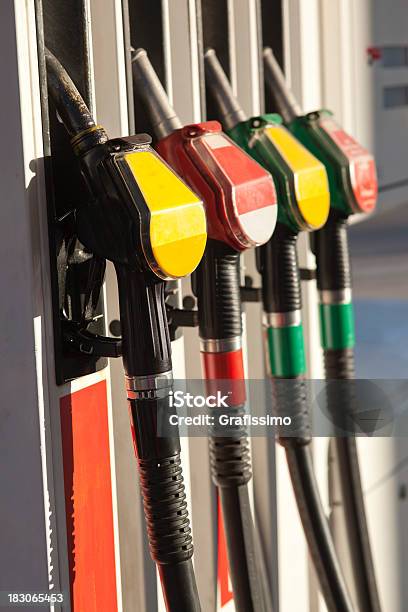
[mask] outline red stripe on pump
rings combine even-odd
[[[71,597],[71,608],[73,612],[117,612],[116,581],[112,499],[109,440],[107,392],[106,382],[102,381],[72,394],[62,397],[60,401],[67,534]]]

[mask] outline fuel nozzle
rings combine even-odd
[[[81,206],[77,213],[78,231],[80,239],[93,253],[118,265],[127,265],[162,279],[179,278],[191,273],[198,264],[204,251],[206,240],[206,222],[203,203],[160,157],[151,146],[151,137],[145,134],[109,140],[103,128],[96,125],[93,117],[68,74],[56,58],[47,50],[48,81],[50,93],[59,114],[70,136],[73,148],[80,160],[82,172],[92,195],[92,203],[87,206]]]
[[[197,297],[199,329],[204,376],[210,391],[221,380],[235,380],[229,411],[234,414],[242,414],[245,398],[244,372],[242,350],[242,327],[240,289],[240,252],[267,242],[274,231],[277,214],[276,190],[271,175],[226,135],[217,120],[182,126],[174,120],[175,116],[145,52],[139,51],[134,57],[135,92],[139,94],[151,118],[154,129],[158,137],[157,150],[187,181],[201,195],[206,207],[209,239],[204,257],[195,274],[195,292]],[[251,476],[248,438],[239,430],[233,439],[217,437],[210,445],[210,451],[213,480],[219,488],[231,571],[231,579],[237,609],[250,612],[263,611],[257,577],[256,558],[252,543],[252,529],[247,485]],[[225,109],[231,123],[245,119],[237,104],[230,108],[227,103]]]
[[[275,227],[277,212],[275,187],[271,175],[246,154],[223,132],[220,123],[212,121],[182,126],[170,104],[167,96],[144,50],[139,49],[133,56],[133,73],[135,81],[135,91],[140,97],[152,122],[152,126],[158,138],[157,149],[167,162],[179,172],[193,188],[197,190],[205,203],[207,216],[209,238],[225,243],[238,252],[266,242],[272,234]]]
[[[170,437],[160,436],[158,421],[169,413],[172,384],[171,350],[166,308],[165,280],[180,278],[192,272],[200,262],[206,243],[206,222],[203,202],[170,168],[151,147],[151,137],[145,134],[109,140],[103,128],[98,127],[71,79],[56,58],[47,52],[48,79],[50,95],[71,138],[71,143],[79,158],[81,170],[89,189],[90,202],[78,208],[76,215],[78,237],[88,250],[100,258],[113,261],[117,275],[122,335],[122,353],[129,410],[131,417],[151,554],[159,569],[167,610],[201,612],[192,563],[193,547],[181,466],[180,442],[176,432]]]
[[[331,206],[341,214],[347,216],[354,213],[368,213],[374,210],[378,194],[378,185],[374,157],[338,124],[329,110],[321,109],[304,115],[285,79],[283,72],[270,48],[265,48],[263,53],[265,81],[278,108],[291,132],[299,139],[301,143],[323,163],[326,168],[330,183]]]
[[[231,86],[214,50],[210,48],[205,55],[206,84],[213,97],[221,120],[232,138],[272,174],[277,189],[279,203],[278,220],[288,226],[294,231],[319,229],[326,221],[329,207],[329,196],[327,176],[323,166],[282,124],[282,118],[275,114],[267,114],[247,119],[234,94]]]
[[[164,138],[173,132],[173,131],[182,127],[181,123],[169,101],[168,97],[144,49],[140,48],[132,52],[132,67],[134,84],[138,94],[149,108],[149,113],[152,127],[158,139]]]
[[[270,90],[272,96],[276,103],[279,112],[284,119],[285,123],[289,123],[302,114],[301,109],[294,95],[288,86],[282,70],[271,48],[267,47],[263,50],[264,67],[266,83]]]
[[[264,49],[265,78],[279,109],[293,134],[325,165],[329,179],[331,208],[327,224],[314,235],[314,247],[317,269],[317,286],[320,298],[320,323],[326,378],[339,380],[354,378],[354,323],[351,293],[351,279],[347,238],[347,217],[354,213],[370,213],[375,207],[378,189],[374,157],[340,126],[328,110],[319,110],[303,115],[271,50]],[[354,582],[358,609],[379,612],[380,606],[365,513],[355,441],[352,436],[336,438],[340,478],[344,500],[354,500],[345,504],[349,552],[354,574]],[[342,402],[338,403],[339,391],[331,393],[328,386],[327,401],[333,413],[352,409],[354,392],[341,394]]]
[[[220,120],[227,131],[233,128],[238,124],[247,120],[246,115],[234,94],[230,83],[219,61],[214,49],[210,48],[206,50],[204,57],[205,61],[205,71],[207,82],[211,83],[210,91],[216,102]]]

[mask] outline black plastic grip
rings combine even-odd
[[[347,380],[354,379],[355,375],[355,369],[354,352],[353,348],[348,348],[346,349],[340,349],[336,350],[332,349],[326,349],[324,352],[324,363],[326,379],[336,379]]]
[[[204,339],[223,339],[242,336],[242,320],[240,290],[240,255],[228,246],[218,241],[208,240],[205,254],[195,274],[194,281],[194,291],[198,300],[199,322],[199,329],[200,337]]]
[[[272,386],[272,405],[273,411],[276,416],[287,417],[291,418],[291,425],[278,425],[277,433],[280,444],[284,447],[291,446],[301,446],[309,444],[312,438],[311,433],[311,425],[306,383],[303,378],[279,379],[274,378],[271,382]]]
[[[210,462],[212,477],[215,485],[219,487],[233,487],[242,486],[248,483],[252,476],[249,442],[246,429],[245,427],[230,428],[228,437],[220,436],[216,425],[212,429],[209,445],[210,449]],[[230,416],[243,416],[245,413],[245,406],[232,407],[222,412]],[[213,415],[216,423],[217,421],[217,413],[214,411]],[[220,431],[225,430],[225,427],[220,426]]]
[[[152,558],[159,564],[174,564],[183,562],[191,558],[193,553],[193,546],[180,458],[180,442],[178,436],[162,437],[158,436],[158,416],[166,414],[168,410],[168,397],[161,399],[152,399],[130,400],[130,404],[133,423],[143,501]]]
[[[351,436],[355,434],[361,424],[359,419],[362,415],[359,413],[358,388],[355,380],[354,355],[353,349],[342,349],[340,350],[324,350],[324,356],[325,376],[327,381],[326,388],[326,401],[327,405],[326,410],[337,430],[336,435],[340,437],[344,435]]]
[[[314,234],[314,248],[316,256],[317,272],[317,286],[319,291],[326,290],[338,290],[351,288],[351,271],[348,244],[347,225],[347,218],[341,215],[337,210],[331,209],[328,220],[325,226]]]
[[[296,244],[298,235],[283,224],[278,223],[271,239],[264,245],[258,248],[257,261],[258,269],[262,277],[263,310],[268,313],[281,312],[290,312],[301,309],[301,289]]]
[[[171,349],[165,302],[165,282],[157,280],[147,281],[146,276],[127,267],[116,265],[119,292],[120,314],[123,342],[123,361],[126,374],[130,376],[143,376],[163,373],[171,370]]]

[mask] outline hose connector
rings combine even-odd
[[[147,52],[140,48],[132,52],[132,69],[135,88],[149,115],[156,137],[160,140],[164,138],[176,130],[181,128],[182,125],[175,111],[169,102],[168,97],[148,57]]]
[[[233,128],[238,124],[243,122],[247,119],[246,115],[235,96],[230,83],[218,59],[214,49],[210,48],[206,50],[204,57],[205,63],[206,84],[214,99],[219,113],[219,117],[224,127],[227,131]]]
[[[281,68],[275,57],[271,48],[265,47],[263,53],[265,80],[267,85],[273,98],[276,103],[278,112],[282,115],[285,123],[290,123],[299,116],[302,115],[301,109],[294,95],[288,86],[285,77]]]

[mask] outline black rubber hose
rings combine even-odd
[[[289,88],[282,70],[273,53],[272,48],[266,47],[263,51],[265,82],[277,107],[278,112],[282,115],[285,123],[289,123],[302,114],[299,106],[293,94]]]
[[[284,417],[290,415],[292,420],[292,431],[283,428],[278,431],[279,442],[284,446],[298,509],[322,592],[329,612],[352,612],[353,608],[337,558],[327,519],[324,513],[313,469],[309,444],[311,440],[310,419],[305,381],[300,377],[284,378],[275,377],[272,381],[273,399],[272,406],[278,416]],[[262,277],[264,310],[268,313],[288,313],[298,311],[301,307],[301,292],[296,250],[296,235],[284,226],[279,224],[277,230],[271,239],[269,247],[262,247],[258,263]]]
[[[324,512],[313,469],[310,447],[297,444],[289,444],[286,439],[285,447],[287,460],[293,487],[310,553],[313,561],[323,595],[329,612],[352,612],[353,609],[337,558],[327,519]]]
[[[264,595],[263,589],[268,587],[260,582],[262,560],[257,558],[254,525],[249,499],[248,483],[252,476],[249,441],[244,428],[238,428],[227,437],[216,435],[210,436],[210,458],[212,478],[218,489],[221,506],[227,546],[229,566],[234,597],[235,609],[239,612],[255,612],[270,611],[266,604],[270,599],[269,594]],[[245,411],[243,406],[229,408],[228,412],[236,416],[243,415]]]
[[[335,441],[340,475],[340,484],[342,492],[342,503],[347,526],[348,544],[351,553],[352,565],[357,594],[359,610],[363,612],[380,612],[381,608],[375,574],[363,496],[356,441],[354,437],[337,437]]]
[[[344,435],[335,437],[343,510],[347,527],[348,546],[350,553],[358,603],[360,612],[380,612],[381,608],[371,548],[362,487],[356,440],[352,431]],[[347,219],[332,209],[326,226],[315,235],[315,243],[317,270],[318,291],[340,291],[346,289],[351,289],[352,283],[349,255],[347,228]],[[327,398],[329,411],[333,414],[334,422],[344,422],[344,429],[348,431],[347,427],[356,405],[356,395],[353,380],[355,376],[354,351],[351,347],[340,349],[324,349],[325,376],[327,380],[350,381],[341,387],[341,393],[337,382],[327,385]]]
[[[347,289],[351,288],[352,283],[347,230],[347,219],[337,211],[332,208],[325,226],[314,234],[313,236],[317,267],[317,286],[319,291],[329,290],[334,291]]]
[[[237,612],[263,612],[267,610],[263,593],[263,586],[260,580],[259,563],[255,550],[254,526],[249,500],[248,483],[252,476],[249,443],[245,428],[238,427],[227,436],[222,435],[226,428],[217,429],[216,424],[210,436],[209,446],[211,469],[213,481],[218,488],[223,518],[234,601]],[[239,254],[223,243],[211,239],[207,244],[206,253],[195,274],[194,281],[194,290],[197,297],[199,316],[199,333],[202,340],[215,340],[242,339],[242,318],[241,314]],[[230,406],[227,413],[239,416],[245,413],[245,406]],[[217,423],[217,408],[212,412]],[[229,350],[224,352],[227,363]]]
[[[169,399],[171,384],[166,377],[171,371],[171,353],[165,303],[164,282],[152,280],[148,283],[143,274],[123,266],[116,266],[118,282],[123,348],[123,361],[128,383],[128,399],[131,413],[146,523],[151,554],[154,561],[158,564],[166,606],[168,612],[197,612],[201,610],[192,563],[193,548],[180,455],[180,443],[178,434],[166,435],[165,427],[168,423],[171,409]],[[130,383],[135,378],[134,391]],[[141,380],[145,382],[145,386],[139,384]]]
[[[154,69],[145,50],[143,49],[132,50],[132,70],[134,87],[137,92],[149,115],[153,130],[156,136],[159,140],[164,138],[176,130],[182,127],[181,122],[169,101],[167,94]]]
[[[292,423],[296,428],[289,437],[283,430],[279,435],[279,442],[284,447],[299,513],[304,530],[310,553],[316,572],[324,599],[329,612],[353,612],[353,608],[344,578],[337,557],[327,519],[324,512],[313,468],[309,443],[311,439],[310,432],[310,420],[307,403],[307,395],[304,381],[300,379],[278,379],[273,381],[274,403],[277,414],[284,416],[291,415]]]
[[[240,123],[246,121],[247,117],[234,94],[230,83],[218,59],[215,50],[210,48],[205,51],[204,58],[205,72],[207,85],[216,103],[218,111],[218,115],[226,131],[230,130]]]
[[[46,48],[45,53],[47,72],[47,81],[50,94],[67,131],[71,137],[90,128],[95,127],[95,122],[88,108],[78,90],[70,77],[64,68],[54,55]]]
[[[167,419],[169,414],[169,396],[157,399],[143,397],[129,400],[133,424],[139,469],[140,481],[150,549],[152,558],[158,565],[166,607],[169,612],[200,612],[201,608],[192,563],[193,547],[180,455],[180,442],[178,436],[164,437],[160,434],[160,419]]]
[[[257,264],[258,270],[262,277],[263,312],[270,313],[292,312],[300,310],[302,305],[300,280],[296,246],[298,236],[285,225],[278,222],[272,237],[267,243],[257,249]]]
[[[226,339],[242,336],[242,315],[240,295],[240,255],[224,243],[209,239],[207,243],[205,253],[194,275],[193,283],[198,305],[199,328],[200,338],[205,339]]]

